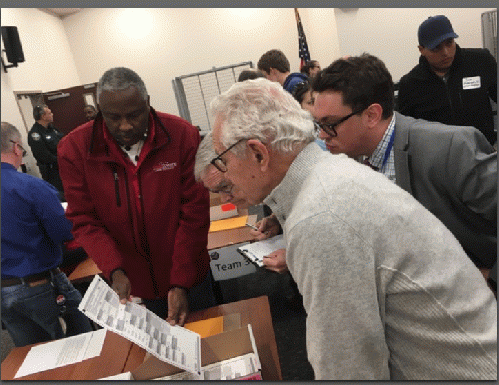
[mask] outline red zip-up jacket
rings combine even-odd
[[[172,115],[156,112],[152,108],[149,120],[149,134],[144,144],[137,167],[132,164],[109,133],[100,114],[95,120],[78,127],[62,139],[58,146],[59,169],[68,205],[66,214],[73,224],[73,233],[77,241],[95,262],[107,278],[116,268],[122,268],[131,282],[132,295],[148,299],[165,297],[172,286],[180,286],[188,289],[205,279],[209,268],[209,258],[207,250],[207,240],[209,225],[209,193],[203,186],[195,181],[193,170],[196,152],[200,141],[199,131],[185,120]]]

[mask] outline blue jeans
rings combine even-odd
[[[63,318],[67,326],[66,333],[67,337],[93,330],[90,321],[83,313],[78,310],[78,306],[82,298],[80,292],[74,288],[63,272],[53,275],[51,282],[31,287],[27,283],[1,288],[1,318],[15,345],[20,346],[53,340],[65,337],[59,319],[59,315]],[[64,305],[58,305],[55,298],[59,294],[65,295],[66,300]]]
[[[205,309],[211,307],[216,306],[215,296],[214,295],[212,285],[212,277],[209,271],[205,280],[198,285],[191,288],[188,293],[189,312]],[[147,309],[151,311],[163,319],[166,319],[168,314],[168,298],[159,298],[157,299],[142,299],[143,302]]]

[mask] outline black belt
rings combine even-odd
[[[51,273],[56,274],[60,273],[62,271],[58,268],[55,268],[39,273],[20,278],[16,277],[12,278],[2,279],[1,283],[1,287],[7,287],[21,284],[26,283],[30,283],[38,281],[43,279],[47,279],[51,278]]]

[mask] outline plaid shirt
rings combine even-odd
[[[394,162],[393,145],[390,151],[389,157],[383,167],[383,162],[388,146],[392,133],[394,133],[395,125],[395,115],[393,115],[392,119],[382,139],[373,153],[369,159],[368,158],[370,164],[375,167],[392,181],[395,182],[396,180]]]

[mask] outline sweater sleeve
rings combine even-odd
[[[307,314],[307,334],[306,338],[308,358],[314,370],[316,380],[381,380],[390,378],[388,365],[389,353],[385,340],[383,323],[378,304],[374,263],[374,252],[348,224],[326,212],[300,222],[287,233],[287,257],[290,270],[302,293]]]
[[[189,126],[183,141],[182,159],[180,222],[176,233],[173,257],[173,264],[170,277],[171,286],[179,286],[189,289],[205,277],[209,267],[209,259],[207,248],[208,231],[210,223],[209,212],[209,194],[202,184],[195,181],[194,174],[194,167],[195,157],[200,140],[199,134],[194,127]]]
[[[122,266],[122,257],[117,247],[116,242],[97,215],[85,178],[84,167],[84,155],[79,149],[74,140],[70,136],[66,136],[60,142],[58,147],[59,165],[59,171],[64,187],[65,197],[68,203],[68,207],[66,213],[67,218],[73,223],[73,233],[76,240],[84,249],[108,279],[111,272],[116,269]]]

